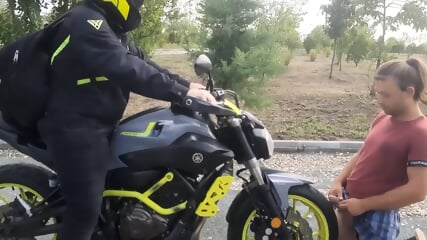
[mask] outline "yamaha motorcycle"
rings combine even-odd
[[[218,106],[188,96],[181,103],[172,103],[170,107],[149,109],[121,121],[111,139],[111,151],[113,155],[103,194],[102,212],[92,238],[102,240],[154,240],[161,239],[188,240],[199,239],[201,230],[207,219],[215,216],[218,212],[218,203],[228,192],[235,176],[243,179],[241,189],[230,205],[226,218],[228,224],[227,239],[232,240],[264,239],[303,240],[313,239],[334,240],[338,238],[338,226],[333,207],[323,195],[311,186],[312,182],[302,177],[264,167],[263,163],[272,157],[274,148],[272,137],[262,122],[249,112],[240,109],[237,95],[233,91],[215,88],[211,75],[212,67],[210,59],[205,55],[200,55],[194,65],[197,74],[206,76],[208,80],[207,88],[218,99]],[[41,166],[27,163],[16,163],[0,166],[0,240],[56,239],[55,234],[62,225],[61,217],[67,206],[61,192],[61,184],[57,177],[53,162],[48,156],[42,141],[23,141],[14,127],[1,120],[0,125],[0,138],[22,153],[45,165]]]

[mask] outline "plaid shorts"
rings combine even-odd
[[[400,216],[398,210],[391,210],[389,211],[370,211],[363,214],[354,218],[353,226],[358,235],[358,239],[363,240],[396,240],[400,232]],[[343,198],[348,200],[349,194],[344,188],[343,193]]]

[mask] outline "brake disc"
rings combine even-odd
[[[292,207],[288,213],[287,220],[289,225],[292,230],[296,235],[296,240],[313,240],[313,232],[308,222],[300,215],[299,211],[294,212]]]
[[[2,225],[15,222],[21,220],[25,217],[27,217],[27,215],[25,209],[21,204],[18,199],[15,199],[14,201],[2,206],[0,206],[0,240],[33,240],[36,238],[24,238],[8,237],[4,237],[5,233],[4,234],[5,229]]]

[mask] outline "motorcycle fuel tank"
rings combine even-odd
[[[207,173],[211,171],[219,165],[234,158],[233,152],[218,142],[206,123],[198,119],[193,118],[184,114],[175,113],[170,109],[167,108],[163,109],[153,109],[143,112],[123,121],[116,130],[113,136],[111,146],[114,155],[131,168],[137,170],[143,170],[163,168],[171,168],[191,173]]]

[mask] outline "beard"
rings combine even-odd
[[[404,114],[406,110],[404,109],[407,109],[401,106],[387,107],[389,106],[380,106],[383,111],[388,115],[390,115],[394,117],[398,117]]]

